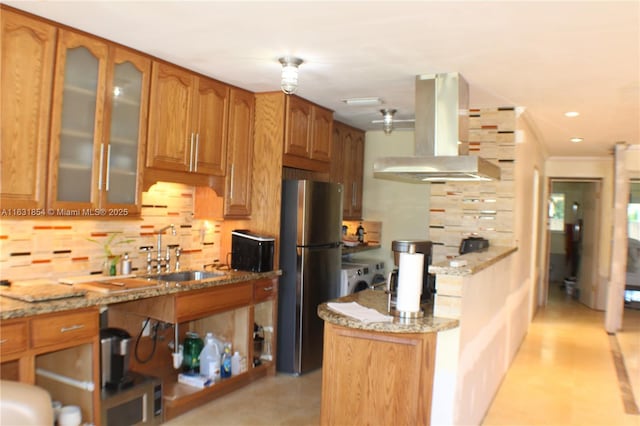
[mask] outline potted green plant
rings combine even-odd
[[[103,274],[112,276],[116,275],[117,264],[118,264],[123,254],[114,254],[112,250],[112,246],[126,244],[133,242],[133,239],[126,239],[122,237],[120,232],[113,232],[104,242],[91,238],[87,240],[102,246],[105,257],[103,265]],[[115,238],[119,236],[119,240]]]

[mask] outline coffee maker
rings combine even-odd
[[[421,299],[421,303],[425,303],[432,300],[435,290],[435,276],[428,273],[428,268],[432,260],[432,242],[424,240],[394,240],[392,243],[392,250],[394,253],[394,259],[395,269],[390,273],[389,280],[389,290],[391,294],[390,305],[395,307],[395,298],[397,294],[397,289],[400,253],[420,253],[424,254],[424,264],[422,292]]]
[[[125,330],[117,328],[105,328],[100,330],[101,356],[100,355],[101,371],[101,383],[103,388],[120,390],[131,386],[133,382],[129,372],[131,337],[129,333]]]

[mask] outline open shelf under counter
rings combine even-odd
[[[176,417],[192,409],[216,398],[245,386],[255,380],[273,373],[273,370],[275,366],[273,362],[264,362],[263,364],[255,367],[251,367],[246,371],[237,375],[225,379],[221,379],[211,386],[200,388],[183,384],[178,382],[178,371],[172,376],[164,379],[163,388],[163,400],[164,420],[166,421]]]

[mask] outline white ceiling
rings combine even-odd
[[[335,118],[365,130],[379,130],[381,125],[370,122],[381,119],[380,107],[349,107],[340,100],[353,97],[381,97],[386,103],[381,107],[397,109],[396,118],[413,118],[414,75],[458,71],[470,84],[470,107],[516,106],[525,108],[525,115],[547,147],[550,156],[609,156],[611,147],[619,141],[640,145],[640,1],[504,1],[352,1],[289,1],[285,2],[207,1],[4,1],[10,5],[141,50],[220,80],[255,92],[279,90],[280,67],[278,56],[295,55],[306,61],[300,67],[299,95],[335,111]],[[569,119],[562,114],[567,111],[580,111],[580,117]],[[568,141],[573,135],[585,138],[577,145]]]

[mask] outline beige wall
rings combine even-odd
[[[363,218],[370,221],[382,221],[381,248],[377,250],[365,252],[354,258],[377,258],[385,261],[387,271],[393,267],[393,255],[391,251],[391,241],[399,239],[429,239],[428,219],[430,188],[430,184],[415,184],[392,181],[373,177],[373,164],[376,158],[387,156],[410,156],[414,154],[414,131],[397,130],[387,136],[381,131],[370,131],[366,133],[363,188]]]
[[[546,287],[542,281],[545,275],[541,267],[546,263],[542,260],[544,251],[545,218],[546,206],[544,194],[544,166],[545,152],[541,142],[537,137],[535,131],[530,127],[526,114],[517,117],[518,136],[516,140],[516,155],[514,175],[515,183],[515,198],[514,217],[515,241],[518,248],[514,261],[513,291],[524,283],[530,288],[530,307],[529,318],[532,318],[536,306],[540,301],[539,295]],[[514,355],[518,347],[511,346],[510,351]],[[534,188],[537,188],[538,194],[534,194]],[[533,182],[537,175],[538,183]],[[527,325],[525,329],[517,332],[526,332]],[[517,338],[512,343],[519,342]]]

